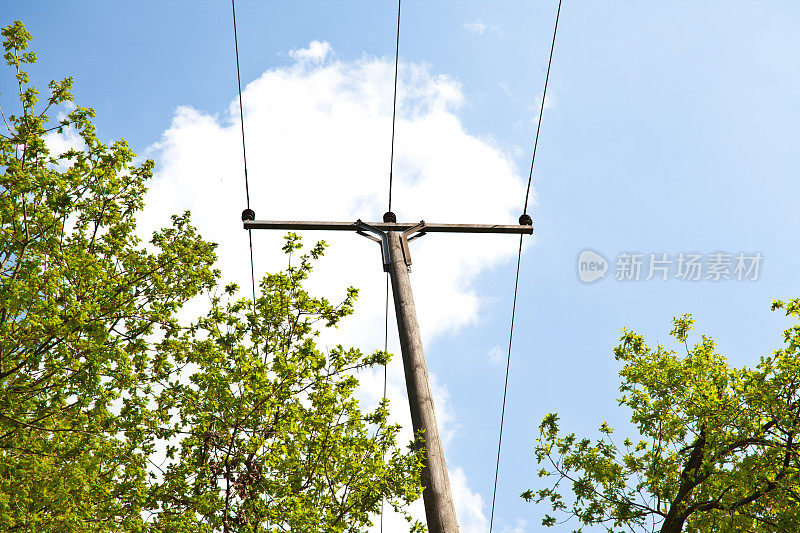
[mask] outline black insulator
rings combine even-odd
[[[383,222],[388,223],[396,223],[397,219],[395,213],[391,212],[392,211],[387,211],[387,212],[383,214]]]
[[[519,224],[522,225],[531,226],[532,224],[532,219],[530,215],[526,213],[523,213],[519,218]]]
[[[255,213],[252,209],[246,208],[248,209],[243,210],[241,216],[241,220],[244,221],[251,221],[255,220]]]

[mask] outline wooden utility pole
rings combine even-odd
[[[406,238],[396,231],[389,231],[388,235],[390,263],[390,274],[406,383],[413,428],[416,437],[421,430],[425,449],[425,463],[421,473],[421,483],[424,488],[423,497],[428,527],[428,531],[457,532],[458,527],[442,445],[440,439],[428,374],[406,261],[404,257],[401,239]]]
[[[245,229],[327,230],[354,231],[380,244],[384,270],[389,272],[392,286],[406,383],[411,413],[413,432],[417,435],[422,434],[425,451],[425,460],[421,475],[424,505],[429,533],[459,533],[435,411],[408,272],[411,262],[408,241],[426,234],[436,232],[533,234],[531,218],[526,214],[521,216],[519,225],[427,224],[423,221],[415,224],[398,224],[392,212],[384,214],[384,223],[365,223],[359,220],[354,222],[256,221],[254,211],[247,209],[241,214]]]

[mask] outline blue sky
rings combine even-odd
[[[796,2],[567,2],[563,5],[535,170],[532,214],[536,231],[523,256],[495,531],[538,531],[543,509],[519,500],[519,492],[539,486],[532,452],[540,419],[548,412],[558,411],[564,429],[592,435],[604,419],[625,435],[628,414],[617,407],[618,368],[611,354],[623,326],[643,333],[651,343],[668,342],[671,316],[690,312],[734,365],[750,365],[779,346],[785,319],[769,311],[771,299],[798,297],[800,165],[800,7]],[[72,74],[78,103],[96,108],[99,134],[106,139],[126,138],[138,154],[155,158],[159,167],[147,224],[157,224],[165,213],[189,207],[213,239],[231,241],[223,263],[227,276],[239,280],[246,255],[237,221],[245,199],[236,124],[230,113],[237,89],[229,2],[70,2],[5,0],[3,26],[16,18],[27,24],[40,59],[31,74],[36,85]],[[390,134],[391,74],[396,6],[391,2],[239,2],[237,16],[245,114],[256,213],[259,218],[301,217],[377,220],[384,209]],[[449,222],[511,222],[521,210],[557,2],[426,2],[407,0],[403,4],[400,44],[402,98],[397,136],[396,208],[399,218]],[[459,469],[462,531],[481,531],[489,513],[513,282],[515,243],[428,236],[415,243],[412,279],[425,324],[428,362],[443,397],[448,467]],[[345,281],[362,288],[361,326],[343,330],[344,339],[370,349],[382,345],[382,330],[363,333],[383,321],[383,280],[376,249],[356,237],[310,236],[335,242],[321,268],[319,290],[337,292]],[[621,252],[651,254],[760,252],[764,259],[756,281],[615,281],[614,261]],[[589,247],[610,261],[607,278],[587,285],[577,278],[577,256]],[[275,268],[275,238],[258,235],[259,269]],[[12,106],[7,73],[0,77],[0,103],[6,113]],[[302,56],[313,41],[327,44],[323,56]],[[398,357],[393,361],[396,392],[402,394]],[[401,418],[408,409],[399,395],[392,406]],[[565,524],[550,531],[570,531],[576,524]]]

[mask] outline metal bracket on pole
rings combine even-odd
[[[380,244],[382,256],[384,272],[388,272],[390,265],[390,259],[388,238],[386,233],[358,219],[355,224],[357,228],[356,233]],[[365,232],[369,232],[380,237],[376,237]]]
[[[425,221],[421,219],[420,223],[402,232],[401,237],[401,242],[404,259],[409,271],[412,264],[408,242],[426,234],[425,227]]]
[[[389,272],[390,259],[388,239],[387,233],[358,219],[355,224],[357,233],[371,240],[380,244],[383,261],[383,268],[385,272]],[[426,225],[423,219],[417,224],[407,229],[401,233],[400,238],[404,261],[409,271],[412,264],[408,242],[414,239],[426,235],[425,229]]]

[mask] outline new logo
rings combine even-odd
[[[583,250],[578,257],[578,275],[580,280],[585,283],[591,283],[604,278],[608,269],[608,261],[600,254],[592,250]]]

